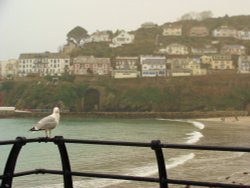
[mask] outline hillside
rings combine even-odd
[[[80,55],[93,55],[99,57],[105,57],[126,56],[136,56],[148,54],[155,54],[160,47],[164,47],[169,44],[173,42],[180,43],[186,45],[190,47],[200,47],[207,44],[211,44],[211,41],[215,40],[219,40],[218,48],[226,44],[239,44],[244,45],[248,50],[250,47],[250,41],[245,41],[232,38],[215,38],[210,36],[197,38],[198,37],[192,37],[186,36],[191,27],[196,26],[206,26],[210,32],[216,28],[222,25],[226,25],[234,27],[236,29],[242,29],[246,28],[250,29],[250,15],[244,15],[240,16],[234,16],[230,17],[226,16],[217,18],[209,18],[201,21],[193,20],[189,20],[173,22],[171,24],[176,24],[181,24],[183,29],[183,35],[179,37],[167,37],[162,35],[164,25],[170,24],[170,23],[170,22],[164,24],[153,28],[139,28],[134,31],[129,31],[135,35],[135,40],[133,44],[128,44],[121,47],[115,48],[109,48],[109,43],[105,42],[96,42],[85,44],[82,48],[78,48],[73,51],[71,55],[74,57]],[[250,51],[249,49],[248,54]]]
[[[211,75],[199,77],[167,78],[143,78],[120,80],[116,80],[106,77],[79,77],[69,80],[60,80],[58,84],[49,81],[42,78],[22,81],[6,81],[1,84],[0,94],[3,96],[3,105],[8,106],[15,106],[19,109],[46,109],[58,105],[73,112],[88,111],[144,112],[148,111],[153,112],[179,112],[202,111],[225,110],[245,110],[250,107],[250,75],[240,75]]]

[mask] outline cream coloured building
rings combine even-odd
[[[235,28],[225,25],[223,25],[213,30],[212,35],[215,37],[234,37],[232,38],[236,37],[237,33],[237,30]]]
[[[214,55],[208,56],[203,56],[201,57],[202,63],[207,64],[208,64],[210,69],[217,70],[234,70],[235,68],[233,64],[233,59],[232,61],[231,55],[225,55],[218,54]]]
[[[159,52],[159,53],[171,55],[188,55],[189,53],[189,48],[187,46],[180,44],[176,43],[172,43],[170,44],[165,48],[160,49]]]
[[[250,56],[240,56],[238,60],[238,71],[239,73],[250,74]]]
[[[53,75],[51,76],[55,75],[60,76],[65,73],[70,73],[70,56],[65,54],[60,53],[56,53],[46,52],[44,53],[26,53],[20,54],[19,59],[19,68],[18,66],[19,71],[18,72],[19,76],[26,76],[30,74],[36,74],[40,76]]]
[[[192,71],[192,75],[195,76],[206,75],[207,73],[207,68],[204,67],[199,58],[194,58],[190,59],[190,60],[187,65],[186,68],[188,68]]]
[[[182,36],[182,25],[174,25],[170,24],[168,25],[167,25],[163,27],[163,31],[162,35],[165,36]]]

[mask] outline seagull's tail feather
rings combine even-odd
[[[40,131],[40,130],[35,128],[35,127],[31,128],[29,131],[33,132],[34,131]]]

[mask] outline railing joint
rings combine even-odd
[[[61,136],[55,136],[53,140],[54,143],[58,145],[58,144],[62,144],[65,143],[64,140],[65,139]]]
[[[161,148],[161,144],[160,140],[152,140],[151,143],[151,149],[156,150]]]
[[[21,145],[22,146],[26,144],[27,143],[27,139],[24,137],[17,137],[16,139],[17,143]]]

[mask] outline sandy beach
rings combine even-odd
[[[237,117],[225,117],[224,120],[221,118],[206,118],[196,119],[197,121],[204,122],[204,123],[211,122],[223,124],[232,125],[236,125],[249,126],[250,128],[250,116],[241,116]]]
[[[234,117],[226,117],[224,120],[220,118],[213,118],[195,119],[200,122],[202,122],[205,126],[205,128],[202,132],[205,139],[201,139],[197,144],[202,145],[214,145],[231,146],[246,147],[250,148],[250,139],[249,135],[250,129],[250,116],[241,116],[236,118]],[[213,170],[215,174],[217,173],[219,174],[217,179],[219,183],[220,182],[236,184],[250,185],[250,161],[249,159],[250,153],[240,153],[236,152],[231,156],[232,152],[228,152],[228,160],[225,156],[225,161],[221,164],[217,164],[211,159],[211,166],[216,165],[218,166],[212,167],[206,166],[207,173],[214,168],[217,170]],[[234,157],[238,155],[240,157]]]
[[[187,153],[192,152],[195,154],[195,158],[175,168],[168,170],[168,177],[172,179],[177,179],[198,181],[202,181],[223,183],[239,185],[250,185],[250,153],[235,152],[231,152],[201,151],[187,151]],[[221,118],[209,118],[195,119],[191,120],[203,123],[206,127],[200,131],[203,136],[196,144],[199,145],[222,146],[227,146],[250,147],[250,139],[249,135],[250,129],[250,116],[241,116],[236,119],[233,117],[226,117],[224,121],[221,120]],[[124,182],[115,186],[121,188],[134,187],[138,188],[145,187],[149,188],[158,187],[158,185],[146,184],[142,186],[135,183],[137,182]],[[169,187],[174,188],[182,188],[186,186],[182,185],[176,185],[170,184]],[[165,154],[167,156],[170,151],[172,150],[168,150]],[[201,188],[203,187],[197,186],[190,186],[193,187]],[[107,188],[111,188],[113,186],[107,186]]]

